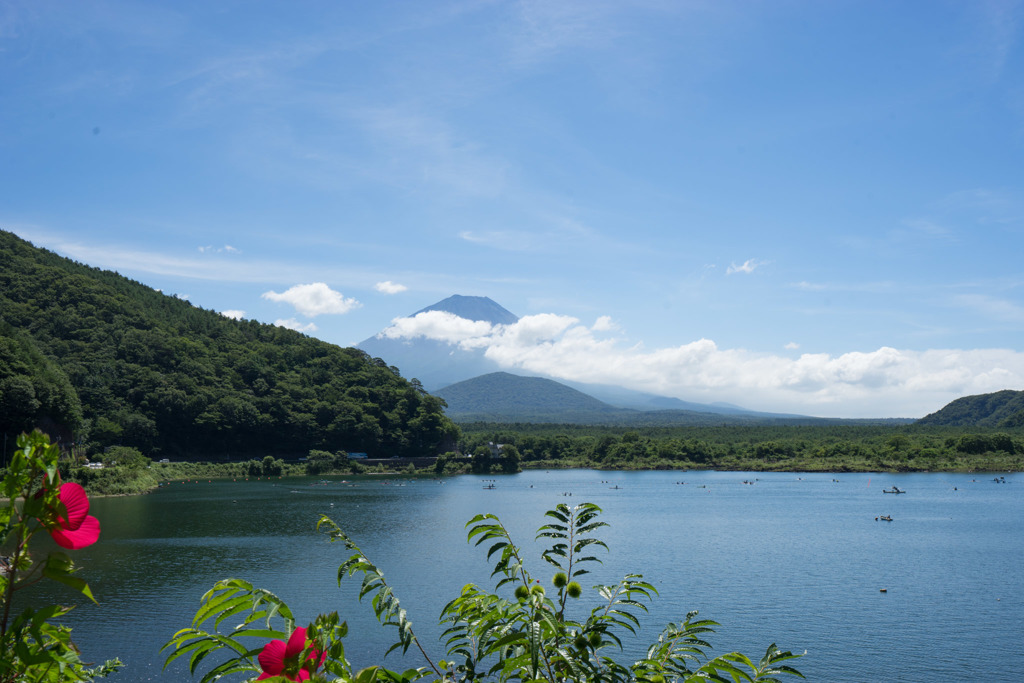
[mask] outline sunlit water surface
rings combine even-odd
[[[467,581],[492,586],[483,550],[466,544],[465,521],[481,511],[498,514],[528,553],[535,576],[547,583],[552,572],[532,540],[546,510],[557,504],[597,503],[611,527],[601,532],[611,551],[584,584],[614,583],[626,572],[640,572],[659,589],[639,641],[627,646],[627,662],[670,621],[681,621],[691,609],[722,624],[710,638],[716,654],[736,649],[759,657],[770,643],[807,655],[795,663],[811,681],[1019,680],[1024,664],[1024,475],[1007,475],[1005,485],[993,482],[994,475],[914,474],[909,475],[688,472],[605,472],[577,470],[527,473],[496,477],[496,489],[484,489],[484,477],[469,476],[438,480],[370,477],[318,486],[315,479],[175,482],[147,496],[93,500],[92,512],[102,521],[101,542],[75,555],[100,604],[80,604],[69,621],[82,651],[92,662],[118,656],[126,665],[113,682],[188,680],[187,670],[176,662],[164,672],[160,647],[194,615],[201,595],[221,578],[244,578],[285,598],[301,624],[321,612],[337,610],[350,625],[346,652],[357,666],[377,662],[395,635],[378,627],[369,606],[356,601],[357,578],[337,583],[336,570],[347,554],[313,530],[319,514],[331,515],[386,574],[424,643],[437,643],[439,610]],[[77,601],[73,593],[60,586],[44,589],[54,601]],[[422,664],[411,656],[406,663],[392,655],[384,663],[395,669]],[[585,595],[577,604],[581,618],[592,605]],[[906,495],[882,494],[895,483]],[[874,519],[891,514],[891,524]]]

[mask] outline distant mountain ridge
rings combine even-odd
[[[916,424],[929,425],[990,427],[999,428],[1010,428],[1024,426],[1024,391],[1004,390],[992,393],[962,397],[951,402],[941,409],[918,420]]]
[[[458,423],[484,422],[612,425],[626,427],[655,426],[713,426],[736,425],[815,425],[860,422],[876,424],[885,423],[898,424],[906,421],[892,420],[873,420],[859,421],[749,412],[717,413],[699,410],[632,410],[609,405],[587,394],[556,381],[544,378],[520,376],[497,371],[451,385],[434,392],[448,404],[447,415]]]
[[[803,416],[793,414],[773,413],[754,411],[730,404],[720,402],[708,404],[685,401],[681,399],[632,390],[617,386],[592,384],[562,380],[558,380],[566,385],[617,408],[646,412],[655,411],[680,411],[717,414],[722,415],[744,415],[768,418],[798,418]]]

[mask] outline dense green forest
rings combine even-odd
[[[403,379],[397,369],[356,349],[338,347],[281,327],[229,319],[111,272],[85,266],[38,248],[8,232],[0,231],[0,430],[11,442],[19,432],[39,425],[62,440],[96,452],[113,445],[136,447],[153,458],[163,456],[214,459],[261,454],[303,455],[311,449],[358,451],[380,456],[432,454],[452,448],[459,430],[444,414],[444,402],[426,392],[417,381]]]
[[[702,469],[769,471],[1014,471],[1024,470],[1024,431],[953,427],[862,425],[782,426],[654,427],[625,430],[603,426],[474,423],[461,425],[464,434],[459,446],[463,452],[483,454],[493,444],[503,444],[501,451],[507,459],[510,447],[519,465],[525,468],[591,467],[615,469]]]
[[[1024,427],[1024,391],[1003,390],[993,393],[963,397],[953,401],[938,411],[926,416],[917,422],[921,425],[931,425],[969,427],[989,427],[1003,429],[1010,429]]]

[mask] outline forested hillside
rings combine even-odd
[[[917,422],[924,425],[964,426],[973,426],[1003,428],[1024,427],[1024,391],[1003,390],[998,392],[964,397],[954,400],[938,411],[923,418]]]
[[[449,448],[458,430],[445,416],[441,400],[426,393],[417,382],[406,381],[396,369],[356,349],[338,347],[284,328],[250,321],[234,321],[113,273],[82,265],[35,247],[11,233],[0,230],[0,429],[10,437],[35,425],[43,425],[66,441],[88,442],[93,449],[116,444],[137,447],[148,454],[214,458],[230,455],[304,453],[310,449],[360,451],[376,455],[423,455]]]
[[[627,415],[635,412],[615,408],[581,392],[549,379],[519,376],[504,372],[495,372],[453,384],[436,391],[448,404],[448,413],[453,419],[465,421],[548,422],[584,423],[607,421],[618,415]]]

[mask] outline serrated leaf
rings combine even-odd
[[[98,604],[94,597],[87,583],[82,579],[62,571],[56,571],[46,566],[42,572],[43,575],[52,580],[56,581],[73,589],[86,597],[94,603]]]

